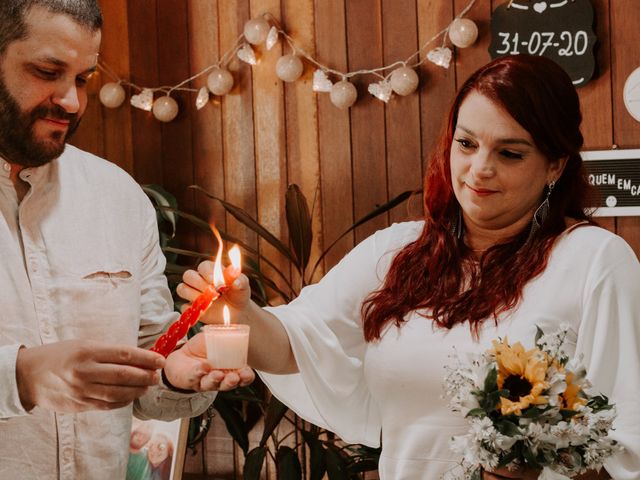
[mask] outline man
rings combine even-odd
[[[250,369],[227,373],[211,370],[204,358],[204,341],[198,335],[166,358],[146,349],[176,317],[163,272],[165,261],[159,248],[154,210],[136,183],[116,166],[65,144],[77,126],[87,104],[86,80],[96,68],[102,21],[96,0],[4,0],[0,2],[0,306],[0,478],[124,479],[132,411],[140,418],[171,419],[199,414],[212,402],[214,390],[226,390],[254,379]]]

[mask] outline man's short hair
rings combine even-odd
[[[10,43],[24,38],[28,35],[25,17],[30,8],[37,6],[43,7],[52,13],[69,15],[79,24],[93,31],[99,30],[102,25],[102,16],[97,0],[0,0],[0,55],[4,53]]]

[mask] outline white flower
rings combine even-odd
[[[570,423],[562,421],[555,425],[551,426],[550,433],[553,438],[553,442],[558,450],[572,446],[583,445],[589,438],[589,429],[579,428],[579,424],[572,422]]]
[[[548,467],[544,467],[538,478],[538,480],[570,480],[570,478],[555,471]]]
[[[601,410],[597,412],[586,415],[588,422],[588,427],[595,433],[602,434],[606,435],[607,431],[611,429],[614,420],[616,416],[615,408],[612,408],[608,410]]]

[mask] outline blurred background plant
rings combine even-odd
[[[243,474],[245,480],[259,479],[268,455],[274,463],[278,479],[289,480],[305,479],[319,480],[327,476],[331,480],[362,479],[362,473],[377,470],[379,450],[360,445],[346,444],[330,432],[300,419],[268,391],[261,380],[257,379],[251,386],[217,394],[214,404],[203,414],[190,422],[188,445],[194,451],[207,435],[215,409],[223,421],[230,435],[245,455]],[[289,245],[279,239],[243,210],[195,185],[189,187],[221,204],[225,211],[276,249],[286,260],[285,264],[295,270],[299,280],[294,284],[287,272],[277,266],[258,251],[224,232],[220,232],[224,241],[238,244],[243,251],[243,271],[251,283],[253,301],[262,306],[289,302],[314,278],[326,255],[340,240],[358,227],[401,204],[418,192],[406,191],[375,209],[354,223],[320,253],[314,263],[309,265],[313,240],[312,215],[307,200],[298,186],[292,183],[287,189],[285,196],[285,210],[289,239]],[[194,268],[202,260],[212,257],[218,243],[212,234],[212,251],[202,252],[180,248],[176,235],[177,218],[182,218],[197,228],[211,234],[211,227],[205,220],[179,209],[175,197],[158,185],[144,185],[143,189],[151,199],[156,209],[162,249],[167,257],[166,274],[178,309],[182,301],[174,293],[185,269]],[[262,422],[262,433],[258,444],[251,448],[249,435]],[[274,278],[264,274],[260,267],[261,263],[269,266]],[[199,331],[199,323],[188,334],[192,336]]]

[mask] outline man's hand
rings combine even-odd
[[[178,388],[200,392],[207,391],[225,391],[233,389],[239,386],[246,386],[253,382],[255,375],[252,369],[247,367],[237,370],[223,371],[213,369],[206,359],[206,346],[203,332],[190,339],[183,347],[169,354],[164,370],[166,377],[173,386]]]
[[[165,360],[162,356],[154,352],[126,345],[110,345],[88,340],[71,340],[40,346],[20,349],[16,364],[16,374],[20,399],[25,409],[30,410],[36,406],[58,412],[77,412],[91,410],[108,410],[124,407],[145,393],[149,386],[159,383],[159,376],[156,370],[164,366]]]

